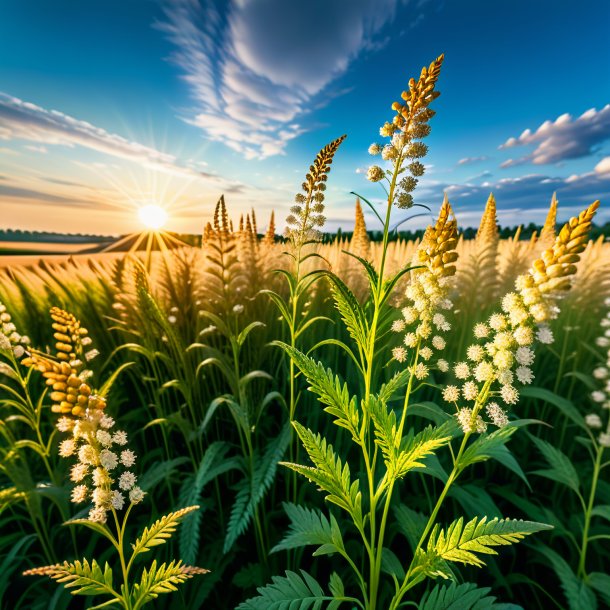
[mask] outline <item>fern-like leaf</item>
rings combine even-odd
[[[26,570],[23,575],[38,575],[47,576],[62,584],[67,588],[72,588],[71,595],[90,595],[111,594],[118,602],[118,594],[113,588],[113,579],[111,567],[106,563],[103,570],[96,560],[88,561],[84,559],[80,561],[68,562]]]
[[[150,526],[145,528],[140,536],[132,546],[134,557],[139,554],[151,550],[151,548],[165,543],[172,536],[181,520],[187,515],[194,511],[199,509],[199,506],[189,506],[163,516]]]
[[[183,583],[197,574],[206,574],[208,570],[194,567],[186,566],[180,561],[173,561],[168,564],[164,563],[158,566],[154,559],[148,570],[145,568],[142,573],[139,583],[134,584],[130,597],[131,609],[137,610],[147,603],[157,598],[160,594],[173,592],[177,590],[177,586]]]
[[[432,569],[427,575],[435,576],[440,575],[445,577],[442,562],[457,562],[481,567],[485,564],[476,554],[498,554],[492,547],[510,545],[518,542],[526,536],[539,531],[553,529],[549,525],[529,521],[494,518],[488,522],[486,517],[473,519],[464,525],[463,518],[456,520],[445,530],[441,529],[438,524],[434,528],[428,541],[426,551],[420,551],[416,560],[417,565],[422,565],[427,562]]]
[[[259,595],[240,604],[236,610],[321,610],[324,606],[328,610],[335,610],[340,607],[341,603],[347,601],[361,605],[356,599],[345,597],[335,597],[336,593],[342,592],[339,584],[336,579],[331,579],[333,595],[326,595],[320,585],[313,577],[302,569],[300,574],[290,571],[286,571],[286,577],[272,577],[272,584],[257,589]]]
[[[281,343],[282,347],[307,379],[309,385],[308,390],[316,394],[320,402],[326,406],[324,410],[334,417],[335,424],[348,430],[355,441],[359,442],[360,415],[358,410],[356,398],[350,396],[346,382],[342,383],[339,377],[334,375],[330,368],[325,369],[321,362],[317,362],[296,349]]]
[[[342,535],[338,524],[332,513],[329,520],[319,511],[288,503],[284,503],[284,509],[291,522],[290,529],[285,538],[270,551],[275,552],[311,545],[321,545],[312,555],[316,556],[345,551]]]
[[[255,469],[250,477],[249,473],[243,480],[231,512],[226,534],[224,548],[225,553],[229,551],[237,539],[247,528],[254,514],[256,508],[273,482],[278,465],[286,450],[290,440],[289,427],[286,425],[274,441],[269,444],[262,458],[256,461]]]
[[[341,458],[336,455],[332,446],[319,434],[314,433],[297,422],[292,422],[314,466],[310,467],[291,463],[282,463],[284,465],[309,479],[327,493],[326,499],[347,511],[352,517],[357,526],[362,526],[363,522],[361,493],[359,489],[359,480],[351,481],[349,465],[342,463]]]
[[[341,279],[329,271],[327,275],[331,285],[331,290],[335,303],[335,305],[341,316],[350,335],[354,340],[360,349],[364,349],[367,341],[368,331],[368,325],[364,311],[358,300],[351,290]]]
[[[498,610],[517,610],[521,607],[511,604],[499,604],[495,603],[495,597],[487,595],[491,589],[487,587],[481,588],[477,588],[476,584],[470,583],[465,583],[458,585],[454,582],[449,585],[436,585],[432,590],[425,594],[418,606],[419,610],[485,610],[489,609]]]
[[[179,499],[181,505],[188,506],[201,503],[201,495],[204,488],[208,483],[221,474],[238,466],[238,462],[235,457],[227,459],[226,454],[229,448],[228,444],[219,441],[211,444],[207,449],[197,471],[186,479],[182,486]],[[200,527],[203,511],[199,510],[184,517],[180,532],[179,539],[180,554],[183,560],[188,563],[195,562],[200,540]]]
[[[549,443],[532,435],[533,442],[552,468],[533,471],[532,474],[536,474],[550,479],[565,485],[577,493],[579,493],[580,483],[580,478],[574,466],[569,458],[561,451]]]

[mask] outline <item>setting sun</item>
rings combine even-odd
[[[143,207],[139,208],[138,213],[141,222],[149,229],[157,230],[163,227],[167,220],[168,215],[165,209],[158,205],[151,204]]]

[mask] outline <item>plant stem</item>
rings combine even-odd
[[[589,531],[592,511],[597,487],[598,479],[601,468],[601,462],[604,451],[604,447],[598,446],[596,458],[594,464],[593,474],[588,503],[584,512],[584,523],[582,540],[582,544],[580,549],[580,553],[578,569],[578,576],[583,579],[587,578],[586,569],[586,556],[589,539]]]

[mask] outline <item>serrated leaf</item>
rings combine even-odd
[[[532,435],[532,440],[551,467],[550,469],[541,469],[532,471],[532,474],[536,474],[550,479],[565,485],[577,493],[579,493],[580,482],[578,474],[570,459],[561,451],[549,443]]]
[[[164,563],[158,566],[156,560],[154,560],[148,569],[144,568],[139,583],[134,583],[130,596],[130,600],[131,608],[138,609],[147,603],[155,599],[161,594],[175,592],[178,586],[190,578],[194,574],[187,570],[181,561],[173,561],[168,564]],[[203,570],[198,570],[197,573],[203,573]]]
[[[298,464],[288,463],[282,464],[301,474],[320,487],[327,494],[326,499],[347,511],[352,517],[357,525],[363,524],[361,492],[359,490],[359,480],[351,481],[349,465],[343,463],[340,457],[336,455],[332,446],[319,434],[314,433],[297,422],[292,423],[315,467],[303,466]]]
[[[26,571],[24,575],[45,575],[64,585],[69,590],[72,595],[92,595],[109,594],[118,602],[117,592],[113,590],[112,580],[112,570],[107,562],[102,569],[95,559],[90,563],[85,558],[81,561],[67,562]]]
[[[448,585],[440,584],[436,585],[433,589],[424,595],[418,607],[421,610],[477,610],[498,609],[502,608],[506,610],[509,608],[519,609],[519,606],[495,603],[495,597],[487,595],[491,590],[489,587],[479,588],[473,583],[464,583],[459,585],[454,582]]]
[[[595,610],[597,607],[597,601],[595,595],[587,585],[578,578],[569,565],[560,555],[548,547],[541,545],[537,545],[536,549],[546,557],[551,564],[560,581],[561,587],[566,597],[568,604],[570,610]]]
[[[320,402],[326,406],[324,410],[335,418],[335,424],[348,430],[356,442],[358,443],[360,419],[356,398],[351,397],[346,383],[342,383],[339,377],[334,375],[330,368],[326,369],[321,362],[317,362],[300,351],[285,344],[279,343],[306,378],[309,384],[308,390],[316,394]]]
[[[181,520],[187,515],[193,511],[198,510],[199,506],[189,506],[163,516],[150,526],[145,528],[140,536],[132,546],[134,557],[139,554],[149,551],[154,547],[165,543],[172,536]]]
[[[256,508],[273,482],[278,465],[285,452],[290,440],[289,426],[285,425],[281,432],[267,447],[263,456],[255,462],[253,473],[247,473],[240,485],[235,502],[232,508],[225,539],[224,548],[225,553],[229,551],[239,536],[245,532],[254,514]]]
[[[338,552],[345,552],[342,535],[338,523],[331,513],[330,520],[319,511],[314,509],[310,509],[290,503],[284,503],[284,509],[291,522],[288,534],[272,549],[270,553],[311,545],[321,545],[313,554],[315,556]]]
[[[518,542],[526,536],[539,531],[551,529],[548,525],[540,523],[527,521],[495,518],[489,521],[484,517],[473,519],[464,525],[463,518],[456,520],[445,530],[437,524],[430,535],[426,547],[426,551],[420,550],[415,559],[415,566],[411,573],[417,577],[425,575],[433,577],[440,576],[448,578],[446,562],[456,562],[481,567],[485,564],[477,554],[498,554],[493,547],[513,544]]]
[[[257,589],[258,596],[247,600],[239,605],[236,610],[321,610],[325,605],[328,610],[335,610],[344,601],[357,602],[353,598],[343,598],[339,599],[334,595],[326,595],[317,581],[302,569],[299,574],[291,571],[286,571],[286,577],[273,576],[271,584]],[[332,584],[337,585],[336,580]]]

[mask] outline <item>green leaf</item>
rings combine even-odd
[[[192,570],[183,565],[181,561],[173,561],[168,564],[164,563],[158,566],[156,560],[154,560],[148,569],[144,568],[139,583],[134,584],[130,597],[130,606],[133,610],[137,610],[147,603],[155,599],[161,594],[175,592],[178,586],[197,573],[204,573],[205,571],[200,569]]]
[[[404,437],[401,442],[396,462],[396,472],[398,479],[404,476],[412,469],[425,466],[425,459],[441,447],[447,445],[452,438],[451,431],[454,425],[454,421],[449,421],[439,426],[429,426],[417,434],[413,436],[410,430],[410,434]]]
[[[254,473],[247,472],[245,477],[241,482],[230,516],[224,546],[224,553],[229,551],[239,536],[245,532],[254,514],[256,508],[273,482],[278,465],[285,452],[290,440],[290,427],[286,424],[279,435],[267,445],[267,448],[261,459],[255,453]]]
[[[521,607],[511,604],[495,604],[495,597],[487,595],[491,589],[487,587],[481,588],[477,588],[477,584],[469,583],[460,584],[452,583],[450,585],[438,584],[430,591],[424,595],[418,607],[421,610],[471,610],[502,609],[507,610],[512,609],[516,610]]]
[[[226,454],[230,447],[227,443],[217,441],[208,446],[196,472],[189,476],[182,485],[179,498],[180,504],[186,506],[202,504],[201,495],[205,486],[221,474],[228,471],[239,467],[239,460],[235,457],[226,459]],[[204,511],[200,510],[190,513],[184,517],[179,536],[180,557],[187,563],[192,564],[196,560],[200,542],[200,526]]]
[[[597,607],[597,601],[595,595],[587,585],[578,578],[569,565],[560,555],[545,545],[537,545],[536,549],[545,556],[551,565],[558,577],[563,591],[566,597],[568,604],[570,610],[595,610]]]
[[[356,525],[362,527],[363,523],[362,508],[362,499],[358,480],[351,481],[349,465],[342,463],[341,458],[336,455],[332,446],[324,438],[301,425],[297,422],[292,423],[315,467],[302,466],[298,464],[284,463],[282,464],[301,474],[317,485],[327,493],[326,499],[347,511],[352,517]]]
[[[434,403],[429,401],[424,401],[419,403],[415,403],[408,406],[408,414],[409,416],[413,415],[422,417],[432,421],[437,425],[440,425],[450,420],[456,420],[440,407]],[[461,428],[459,428],[459,429],[461,433]]]
[[[331,284],[331,292],[335,301],[335,305],[350,335],[361,349],[364,349],[368,338],[368,323],[364,311],[357,298],[345,283],[337,276],[331,272],[324,272]]]
[[[610,505],[599,505],[594,507],[591,512],[591,516],[595,516],[600,517],[609,521],[610,521]]]
[[[415,559],[415,567],[412,571],[413,576],[425,576],[450,578],[445,562],[456,562],[481,567],[485,564],[477,554],[498,554],[492,547],[508,545],[519,542],[526,536],[536,532],[551,529],[548,525],[540,523],[527,521],[495,518],[488,522],[487,517],[475,518],[464,525],[463,517],[456,520],[445,530],[436,524],[428,540],[426,551],[420,550]]]
[[[527,478],[512,453],[507,449],[505,445],[519,428],[510,424],[489,434],[480,435],[465,451],[460,462],[460,466],[461,470],[474,463],[486,461],[490,459],[495,459],[515,473],[529,486]]]
[[[325,607],[329,610],[337,610],[343,601],[349,601],[362,607],[361,603],[353,598],[343,597],[339,598],[335,596],[338,584],[335,578],[332,582],[334,590],[332,596],[326,595],[317,581],[302,569],[299,574],[288,570],[285,577],[276,576],[272,578],[272,584],[257,589],[258,596],[247,600],[239,605],[235,610],[320,610]]]
[[[402,565],[396,554],[390,549],[386,547],[383,547],[382,551],[381,570],[385,573],[397,579],[403,580],[406,574]]]
[[[198,510],[199,506],[189,506],[167,514],[163,516],[150,526],[145,528],[140,536],[132,546],[133,552],[133,557],[148,551],[153,547],[166,543],[172,536],[181,520],[187,515],[193,511]]]
[[[351,397],[346,383],[342,383],[339,377],[334,375],[330,368],[325,369],[322,363],[316,361],[290,346],[280,343],[283,348],[306,378],[309,384],[308,390],[317,395],[320,402],[326,406],[324,410],[334,417],[335,424],[348,430],[355,441],[359,443],[359,433],[360,417],[355,396]]]
[[[412,550],[414,551],[425,529],[428,519],[424,514],[416,511],[404,504],[399,504],[393,508],[394,515],[396,519],[399,530],[406,538]]]
[[[574,404],[570,401],[546,389],[542,388],[529,386],[521,389],[520,393],[522,397],[532,398],[551,404],[559,409],[565,416],[584,430],[588,430],[584,418]]]
[[[23,575],[45,575],[64,585],[68,589],[75,589],[69,592],[73,595],[92,595],[109,594],[113,596],[113,601],[119,601],[117,594],[113,589],[112,570],[107,562],[103,570],[94,558],[90,563],[84,558],[82,562],[77,560],[71,563],[66,561],[62,564],[47,566],[26,571]]]
[[[106,397],[121,373],[128,368],[135,364],[135,362],[128,362],[124,363],[115,369],[111,375],[104,383],[98,392],[99,396]]]
[[[340,552],[345,553],[342,535],[338,524],[332,513],[329,520],[319,510],[311,509],[289,503],[284,503],[283,507],[290,520],[290,530],[281,542],[271,549],[271,553],[311,545],[321,545],[312,555],[316,556]]]
[[[550,469],[543,469],[532,471],[532,474],[536,474],[550,479],[565,485],[577,493],[579,493],[580,482],[578,474],[570,459],[561,451],[549,443],[532,435],[532,440],[551,467]]]
[[[100,534],[110,541],[116,545],[116,541],[113,535],[107,525],[97,522],[92,521],[88,519],[72,519],[63,523],[63,525],[80,525],[88,528]]]
[[[605,573],[593,572],[588,575],[587,581],[588,585],[596,591],[604,604],[610,607],[610,575]]]

